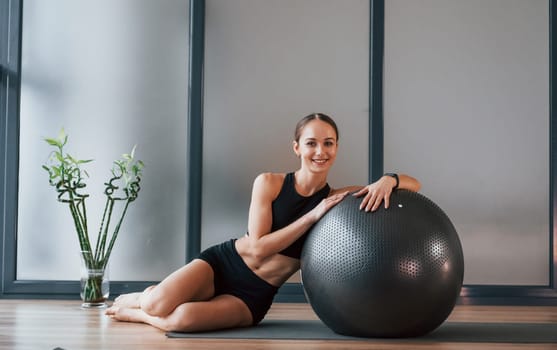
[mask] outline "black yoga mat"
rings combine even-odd
[[[482,343],[557,343],[557,324],[541,323],[481,323],[459,322],[446,322],[432,332],[422,337],[389,339],[352,337],[340,335],[333,332],[320,321],[312,320],[265,320],[258,325],[254,327],[195,333],[188,333],[170,332],[166,334],[170,338],[209,338],[232,339],[251,339],[328,340],[351,340],[385,342],[391,341],[426,342],[459,342]]]

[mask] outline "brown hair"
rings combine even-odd
[[[294,140],[298,143],[303,129],[310,121],[317,119],[322,121],[332,126],[335,132],[337,142],[339,138],[339,134],[337,126],[335,122],[332,118],[325,114],[321,113],[314,113],[306,116],[297,123],[294,134]]]

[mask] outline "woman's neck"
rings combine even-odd
[[[294,173],[295,181],[295,186],[298,193],[305,196],[310,196],[320,190],[326,185],[327,181],[327,173],[320,174],[312,173],[299,169]]]

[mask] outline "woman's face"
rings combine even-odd
[[[338,146],[337,141],[337,136],[333,127],[327,123],[318,119],[314,119],[304,126],[298,141],[294,141],[294,151],[301,158],[302,167],[313,172],[327,172],[333,164],[335,160]]]

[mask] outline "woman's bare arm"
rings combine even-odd
[[[346,193],[338,193],[323,200],[314,208],[309,212],[287,226],[271,233],[272,221],[272,203],[278,194],[284,180],[284,176],[276,174],[265,173],[258,176],[254,182],[248,220],[249,242],[250,254],[257,259],[263,259],[284,250],[305,233],[309,228],[331,208],[343,199]]]

